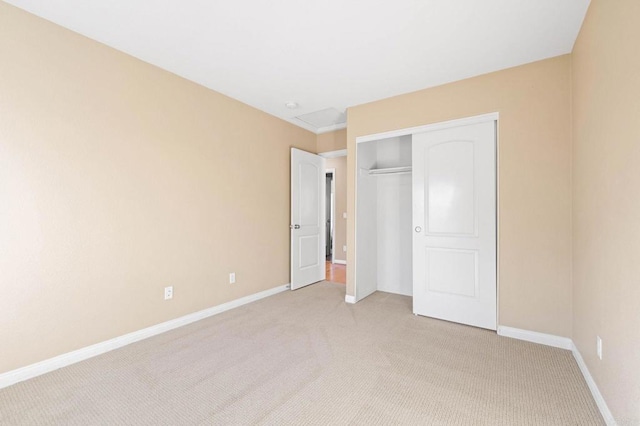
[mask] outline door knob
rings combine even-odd
[[[422,232],[421,231],[421,227],[420,226],[416,226],[415,228],[415,232],[418,233]]]
[[[296,224],[294,225],[290,225],[290,228],[293,229],[300,229],[300,225]]]

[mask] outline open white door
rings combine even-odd
[[[417,134],[413,134],[412,151],[413,175],[413,266],[414,270],[413,311],[417,314],[495,330],[497,325],[496,298],[496,194],[495,163],[495,121],[482,123]]]
[[[326,183],[324,158],[292,147],[291,152],[291,223],[290,227],[291,243],[291,289],[293,290],[325,279],[326,275],[325,262],[325,192]]]

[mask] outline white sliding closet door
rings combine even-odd
[[[482,123],[417,134],[413,134],[412,151],[413,179],[413,313],[494,330],[497,325],[496,298],[496,222],[495,121]]]

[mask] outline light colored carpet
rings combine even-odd
[[[411,298],[379,292],[353,306],[344,303],[344,285],[321,283],[293,292],[283,293],[4,389],[0,391],[0,424],[118,425],[249,424],[476,425],[599,425],[604,423],[570,352],[498,336],[493,332],[412,315]]]

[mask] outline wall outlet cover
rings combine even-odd
[[[164,288],[164,300],[167,300],[172,299],[173,295],[173,286],[169,286]]]

